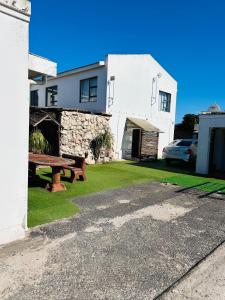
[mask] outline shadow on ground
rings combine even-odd
[[[28,186],[31,187],[38,187],[45,188],[46,186],[49,182],[49,180],[41,178],[40,176],[36,175],[37,176],[29,177],[28,180]]]
[[[130,163],[132,165],[142,167],[155,169],[164,171],[176,173],[181,174],[187,174],[195,176],[197,176],[195,173],[195,168],[194,166],[184,162],[176,161],[173,162],[169,165],[166,164],[164,160],[153,160],[151,161],[134,161]]]

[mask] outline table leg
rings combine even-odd
[[[61,177],[60,173],[62,168],[60,167],[52,167],[52,182],[49,187],[49,189],[51,192],[66,191],[66,189],[65,185],[61,183]]]

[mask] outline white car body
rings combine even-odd
[[[198,141],[194,139],[178,139],[169,144],[168,146],[163,149],[163,156],[162,154],[163,159],[167,160],[167,162],[174,160],[178,160],[186,162],[195,161],[196,159],[197,149],[197,145]]]

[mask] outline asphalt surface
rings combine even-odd
[[[0,298],[17,300],[36,299],[133,299],[150,299],[166,297],[165,291],[173,289],[173,284],[178,282],[185,274],[214,249],[225,240],[225,199],[221,196],[207,195],[202,192],[195,191],[158,183],[149,183],[121,189],[108,191],[85,197],[73,199],[81,208],[81,213],[73,218],[54,223],[36,228],[31,232],[30,237],[25,240],[0,248]]]

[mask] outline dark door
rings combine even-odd
[[[210,151],[209,162],[209,173],[214,176],[224,178],[225,176],[225,129],[223,128],[213,128],[211,131]]]
[[[132,157],[137,158],[140,156],[140,151],[141,135],[141,129],[133,129],[132,142]]]

